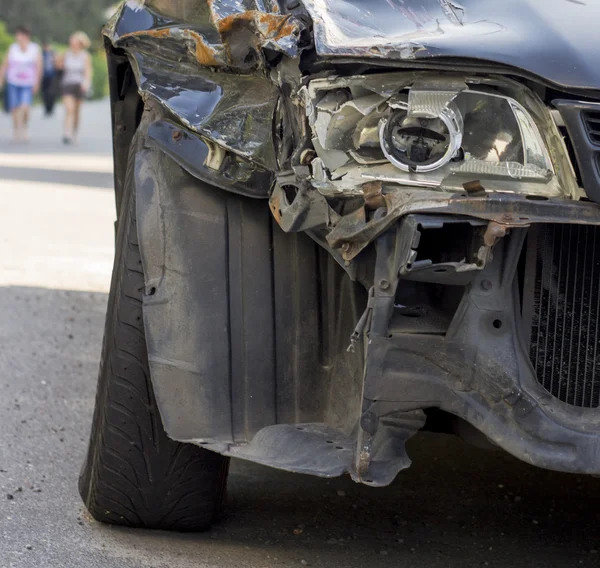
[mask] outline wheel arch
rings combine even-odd
[[[109,39],[105,37],[105,47],[107,60],[109,91],[111,110],[111,120],[113,139],[114,183],[117,218],[121,213],[129,154],[133,138],[141,120],[144,106],[143,101],[138,91],[138,87],[133,70],[126,52],[122,49],[115,48]]]

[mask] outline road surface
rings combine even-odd
[[[86,108],[81,143],[72,149],[60,145],[60,118],[43,119],[36,109],[33,124],[34,140],[27,146],[10,144],[8,119],[0,117],[0,464],[0,568],[266,568],[310,566],[326,568],[460,568],[483,566],[503,568],[600,566],[600,480],[536,470],[504,454],[475,449],[449,436],[419,435],[408,444],[414,466],[400,475],[392,487],[377,490],[355,485],[347,478],[328,480],[288,474],[241,462],[233,463],[226,506],[222,517],[211,532],[198,535],[181,535],[115,528],[95,523],[83,509],[75,486],[89,431],[112,257],[114,209],[110,168],[110,133],[107,103],[93,103]]]

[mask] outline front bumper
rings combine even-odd
[[[600,206],[593,203],[534,199],[508,194],[437,196],[433,201],[414,199],[407,207],[390,202],[347,227],[344,243],[374,241],[354,257],[352,246],[333,249],[338,261],[320,245],[301,233],[282,233],[261,201],[239,201],[191,178],[156,145],[138,154],[138,228],[147,286],[157,291],[144,299],[144,312],[153,385],[166,431],[174,439],[194,443],[229,456],[242,458],[290,471],[330,477],[350,473],[356,481],[375,486],[386,485],[411,462],[404,449],[405,441],[425,425],[427,409],[437,408],[464,419],[500,447],[528,463],[557,471],[600,474],[600,416],[597,409],[564,403],[540,385],[530,358],[523,295],[528,236],[537,225],[600,226]],[[442,250],[450,239],[413,238],[415,230],[435,230],[455,222],[478,241],[478,263],[461,263],[461,250],[419,265],[420,245],[437,243]],[[418,296],[420,290],[430,290],[431,303]],[[231,314],[238,304],[246,307],[233,319]],[[346,352],[352,335],[354,351]]]

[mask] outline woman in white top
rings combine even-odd
[[[28,140],[27,129],[29,117],[29,112],[33,99],[39,88],[43,70],[42,55],[40,47],[31,41],[31,34],[28,28],[21,26],[16,31],[16,42],[9,49],[0,68],[0,89],[6,82],[8,108],[13,117],[14,139],[18,142]]]
[[[80,121],[80,113],[82,101],[90,89],[92,76],[91,56],[87,50],[90,45],[90,40],[85,32],[76,32],[70,36],[69,48],[58,61],[57,67],[63,71],[61,84],[65,114],[63,143],[68,144],[75,142]]]

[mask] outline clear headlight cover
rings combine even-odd
[[[391,79],[378,89],[371,75],[360,85],[346,79],[342,89],[332,89],[331,81],[323,92],[313,86],[308,92],[314,95],[309,106],[309,119],[315,135],[313,141],[318,158],[318,172],[314,184],[326,193],[352,192],[352,188],[373,180],[419,187],[436,187],[447,190],[461,189],[463,183],[479,179],[487,190],[516,191],[541,195],[571,197],[575,191],[573,178],[561,184],[548,148],[550,140],[554,147],[554,156],[566,153],[558,132],[543,104],[531,94],[530,99],[538,120],[542,119],[543,135],[530,111],[519,101],[498,89],[478,85],[470,89],[467,80],[457,87],[443,89],[439,81],[433,89],[416,83],[393,91]],[[512,90],[527,99],[529,91],[520,86]]]

